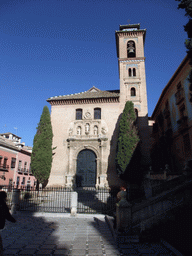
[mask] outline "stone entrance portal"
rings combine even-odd
[[[76,181],[77,188],[78,187],[94,187],[96,183],[96,157],[95,153],[92,150],[86,149],[84,150],[83,150],[78,154],[77,161]]]

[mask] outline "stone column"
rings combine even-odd
[[[16,210],[18,210],[20,199],[20,190],[16,188],[13,190],[12,200],[11,213],[14,214],[16,213]]]
[[[74,216],[77,214],[77,208],[78,196],[77,192],[71,192],[71,215]]]

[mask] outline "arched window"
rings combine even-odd
[[[81,126],[78,126],[77,129],[77,135],[81,135]]]
[[[94,119],[101,119],[101,108],[94,108]]]
[[[131,90],[131,96],[136,96],[136,91],[134,87],[132,87]]]
[[[133,76],[136,76],[136,70],[137,69],[133,68]]]
[[[131,72],[132,74],[131,69],[132,68],[129,68],[128,73],[129,73],[129,77],[131,77]]]
[[[82,109],[76,109],[76,120],[82,120]]]
[[[127,46],[127,58],[131,58],[136,57],[136,53],[135,42],[133,41],[128,41]]]

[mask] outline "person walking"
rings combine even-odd
[[[9,209],[6,203],[7,193],[4,191],[0,191],[0,232],[5,226],[5,222],[6,218],[7,220],[12,222],[15,223],[16,221],[12,215],[10,214]],[[1,235],[0,236],[0,256],[3,256],[3,247]]]

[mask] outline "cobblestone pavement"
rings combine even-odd
[[[68,214],[55,215],[51,214],[43,215],[33,215],[19,214],[14,217],[18,220],[15,224],[6,222],[6,228],[1,233],[4,249],[4,255],[43,255],[41,256],[50,255],[72,255],[107,256],[130,255],[156,255],[160,256],[181,255],[176,252],[174,253],[172,249],[162,243],[157,243],[131,244],[122,245],[118,248],[112,236],[112,235],[103,215],[79,215],[76,217],[72,217]]]

